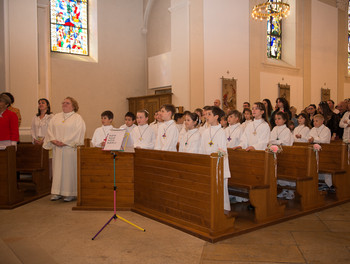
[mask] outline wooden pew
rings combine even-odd
[[[277,180],[275,176],[274,163],[274,159],[273,154],[262,151],[254,151],[236,150],[228,149],[229,167],[230,167],[231,177],[228,182],[230,187],[244,189],[249,191],[249,198],[250,202],[255,208],[255,222],[262,222],[274,220],[280,218],[284,215],[285,206],[278,203],[277,198]]]
[[[218,170],[218,178],[216,173],[217,169],[217,154],[207,155],[171,152],[140,149],[135,149],[135,211],[142,214],[180,229],[206,240],[213,242],[233,232],[234,228],[234,217],[225,215],[223,205],[223,170],[222,159],[220,159]]]
[[[18,203],[22,202],[24,199],[24,195],[22,191],[18,189],[17,183],[16,170],[16,154],[14,146],[10,146],[4,150],[0,150],[0,208],[6,209],[10,209],[16,207]]]
[[[17,145],[16,160],[16,164],[17,172],[24,174],[32,174],[32,181],[35,186],[35,190],[37,195],[46,195],[50,193],[51,187],[51,181],[49,178],[49,154],[48,150],[43,149],[41,145],[34,145],[31,143],[21,143]]]
[[[72,209],[77,210],[113,210],[113,197],[114,175],[113,156],[110,151],[104,151],[100,148],[78,147],[77,151],[78,159],[77,158],[78,166],[78,187],[77,206]],[[134,204],[134,153],[126,152],[116,152],[116,175],[117,197],[116,204],[118,210],[128,210],[132,208]]]
[[[312,146],[283,146],[283,151],[278,154],[277,158],[278,170],[277,168],[278,175],[278,179],[296,182],[296,192],[300,195],[301,209],[304,211],[317,208],[323,206],[325,202],[324,198],[318,190],[318,177],[316,161],[316,156],[313,150]]]
[[[350,199],[350,171],[348,161],[348,154],[347,145],[341,141],[333,141],[329,144],[320,144],[322,149],[319,153],[319,173],[328,173],[332,174],[332,179],[333,185],[336,190],[336,197],[338,201]],[[293,143],[296,145],[304,145],[309,143]]]

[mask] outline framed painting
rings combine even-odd
[[[286,84],[280,84],[279,82],[278,86],[279,90],[279,96],[277,97],[280,97],[285,98],[290,104],[290,85]]]
[[[237,103],[236,104],[237,92],[237,79],[232,78],[230,79],[222,77],[221,79],[222,81],[222,109],[225,111],[229,109],[232,110],[236,109]]]
[[[330,100],[330,89],[326,88],[321,88],[321,101],[326,101]]]

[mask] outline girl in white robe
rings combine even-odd
[[[197,129],[199,122],[199,116],[195,113],[189,113],[185,115],[185,125],[187,130],[185,134],[181,137],[179,144],[179,152],[195,153],[199,153],[200,149],[201,141],[201,132],[200,134],[198,127]]]
[[[82,118],[77,112],[79,108],[76,100],[68,96],[62,103],[62,108],[63,112],[56,114],[49,123],[47,132],[43,146],[46,149],[53,149],[53,176],[51,193],[54,195],[50,198],[53,201],[60,199],[65,196],[64,201],[71,201],[75,199],[77,195],[77,154],[76,147],[80,145],[84,145],[84,137],[86,128],[84,120]]]
[[[132,131],[131,132],[131,136],[133,140],[134,144],[134,148],[154,149],[154,143],[155,145],[156,136],[154,130],[148,124],[148,118],[149,114],[148,111],[144,110],[139,110],[136,116],[136,120],[138,124],[138,126],[134,127]]]
[[[293,142],[293,136],[290,130],[287,126],[286,124],[288,121],[288,117],[286,113],[283,112],[279,112],[275,114],[275,123],[276,125],[271,132],[269,144],[292,146]]]
[[[294,129],[293,134],[293,138],[294,142],[308,142],[308,138],[310,130],[311,127],[309,118],[308,117],[305,113],[300,113],[298,117],[298,126]]]
[[[235,147],[239,145],[241,136],[243,132],[241,125],[242,114],[238,111],[237,110],[233,110],[229,112],[227,120],[228,120],[229,128],[228,126],[225,130],[227,142],[227,148],[231,148]]]

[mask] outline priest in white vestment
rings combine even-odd
[[[77,112],[79,107],[77,101],[71,97],[67,97],[62,104],[62,108],[63,112],[57,114],[49,121],[48,129],[43,146],[46,149],[53,149],[53,178],[51,191],[52,195],[51,200],[53,201],[58,200],[64,197],[64,201],[71,201],[76,199],[77,193],[77,154],[76,147],[84,144],[84,137],[86,128],[85,123],[81,116]]]

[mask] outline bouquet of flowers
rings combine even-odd
[[[322,149],[322,147],[318,144],[314,144],[313,146],[313,150],[316,152],[323,150]]]
[[[220,158],[226,156],[227,154],[227,152],[220,148],[219,148],[217,152],[218,153],[218,157]]]
[[[267,147],[266,151],[270,153],[273,153],[274,155],[282,152],[283,150],[281,146],[279,145],[277,145],[269,144]]]

